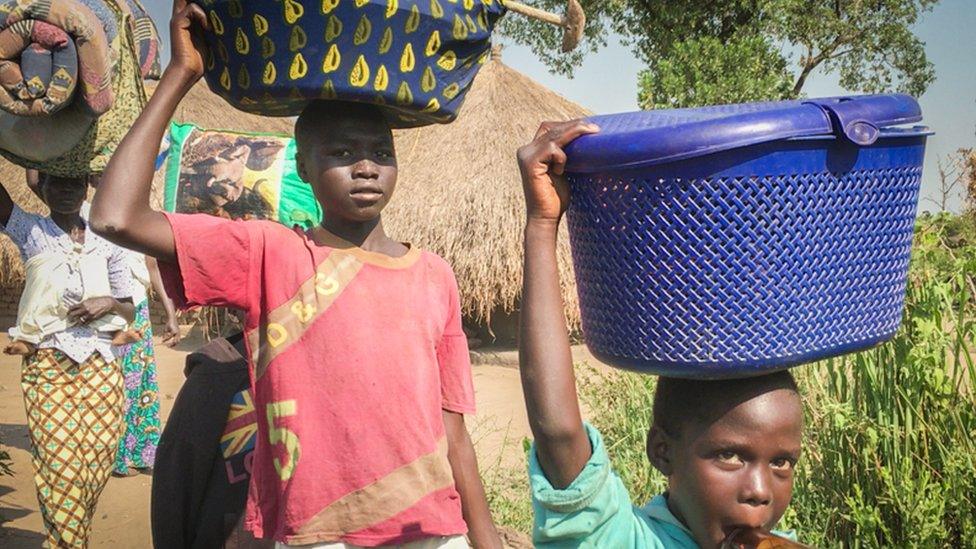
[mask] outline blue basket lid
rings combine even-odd
[[[725,105],[698,108],[658,110],[595,116],[588,119],[601,127],[600,133],[581,137],[567,146],[567,171],[580,173],[640,167],[686,159],[755,144],[789,138],[820,136],[841,136],[861,146],[873,144],[887,127],[917,122],[922,118],[920,107],[913,97],[903,94],[882,94]]]

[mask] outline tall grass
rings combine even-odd
[[[805,453],[798,467],[794,500],[782,526],[798,529],[803,540],[817,547],[976,547],[976,337],[976,239],[971,238],[976,229],[957,218],[943,216],[923,219],[917,229],[903,326],[893,340],[875,349],[794,369],[806,401]],[[623,373],[602,375],[591,369],[580,383],[581,394],[593,413],[590,419],[604,433],[615,468],[629,488],[635,503],[642,503],[665,488],[664,479],[650,467],[645,456],[645,442],[655,382],[654,377]]]
[[[852,547],[972,547],[976,545],[976,389],[974,297],[976,273],[976,245],[963,245],[954,249],[945,244],[950,218],[941,217],[922,223],[917,232],[902,329],[892,341],[874,350],[805,367],[798,372],[808,395],[807,457],[800,471],[790,520],[805,530],[807,539],[821,546],[840,545]]]
[[[794,369],[804,396],[806,417],[804,452],[798,467],[793,502],[781,526],[798,530],[802,540],[816,547],[976,547],[976,298],[976,217],[924,216],[917,226],[903,325],[893,340],[875,349]],[[644,451],[656,378],[623,372],[603,373],[589,366],[578,367],[580,395],[591,413],[589,418],[603,433],[614,465],[638,505],[666,489],[665,479],[650,467]],[[526,532],[530,526],[527,507],[528,487],[522,470],[516,476],[495,472],[488,484],[492,508],[501,523]]]

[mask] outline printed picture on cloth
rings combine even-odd
[[[231,219],[265,219],[279,221],[289,226],[297,225],[307,227],[319,221],[321,215],[310,189],[301,181],[296,172],[293,140],[286,136],[250,134],[216,130],[204,130],[191,125],[173,124],[171,128],[169,157],[166,176],[166,210],[182,213],[205,213]]]

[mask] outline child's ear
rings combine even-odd
[[[673,447],[673,439],[659,427],[653,426],[648,433],[646,446],[646,450],[650,463],[665,476],[670,476],[673,471],[673,467],[671,457],[671,451]]]

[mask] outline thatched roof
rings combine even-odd
[[[183,123],[192,123],[206,129],[274,133],[292,135],[294,127],[294,119],[285,117],[264,117],[243,112],[235,109],[218,96],[210,91],[202,79],[190,91],[178,107],[174,115],[174,120]],[[156,82],[146,81],[147,93],[151,96],[155,89]]]
[[[488,325],[493,312],[517,310],[521,293],[523,235],[525,212],[520,176],[516,160],[516,149],[532,139],[542,121],[571,119],[590,114],[586,109],[554,93],[533,80],[503,64],[497,49],[476,78],[456,121],[450,124],[399,131],[396,135],[399,175],[397,191],[384,216],[384,224],[390,234],[441,255],[452,265],[459,283],[463,311],[468,318]],[[565,227],[559,243],[559,259],[567,318],[571,326],[577,327],[579,322],[578,304]]]
[[[293,134],[294,120],[287,118],[275,118],[256,116],[236,110],[208,89],[201,80],[188,94],[177,109],[173,120],[184,123],[193,123],[204,128],[256,132],[278,133],[289,135]],[[24,183],[24,170],[0,157],[0,179],[17,204],[29,211],[46,214],[48,209],[29,190]],[[8,287],[21,284],[23,280],[23,271],[18,252],[8,238],[0,236],[0,287]],[[161,207],[162,201],[163,178],[166,170],[162,169],[156,172],[153,187],[153,201],[155,206]],[[146,82],[147,93],[151,94],[155,90],[156,82]]]
[[[0,157],[0,181],[12,197],[16,204],[28,211],[37,213],[48,214],[47,208],[27,187],[25,183],[25,170]],[[19,252],[7,236],[0,236],[0,288],[8,287],[22,283],[24,274]]]
[[[520,295],[522,275],[522,232],[524,225],[524,204],[515,154],[518,147],[532,139],[541,121],[569,119],[590,114],[587,110],[554,93],[529,78],[504,65],[497,53],[481,70],[455,123],[396,132],[396,141],[400,172],[397,192],[383,219],[390,234],[441,255],[451,263],[458,278],[463,312],[470,319],[487,325],[493,313],[517,310]],[[235,110],[199,82],[181,104],[173,118],[179,122],[191,122],[205,128],[292,134],[293,119],[260,117]],[[565,228],[558,247],[567,317],[571,326],[579,326],[579,311]],[[23,186],[23,171],[0,158],[0,178],[21,205],[32,211],[45,212],[44,206]],[[0,285],[23,280],[18,254],[7,238],[0,239]],[[156,207],[161,205],[164,170],[157,171],[153,195]],[[156,84],[147,82],[147,89],[151,94]]]

